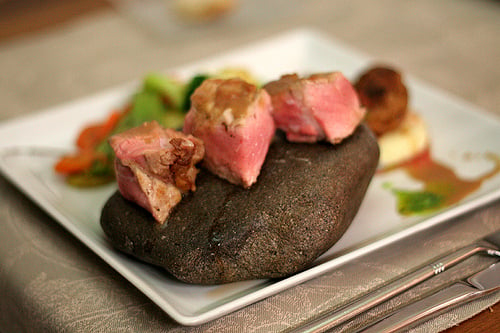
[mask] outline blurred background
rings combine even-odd
[[[500,50],[499,28],[500,8],[498,1],[447,0],[439,1],[425,0],[416,2],[392,0],[368,1],[311,0],[306,2],[295,0],[0,0],[0,99],[5,103],[0,119],[10,118],[19,113],[29,112],[94,92],[142,76],[145,71],[166,69],[246,44],[289,29],[305,26],[318,29],[375,58],[389,62],[431,83],[444,88],[488,109],[494,106],[499,96],[499,89],[481,90],[468,88],[486,82],[491,86],[498,86]],[[211,1],[220,11],[226,1],[230,3],[219,14],[201,14],[178,7],[206,7]],[[462,80],[448,80],[454,73],[460,67]]]

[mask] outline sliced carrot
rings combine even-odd
[[[102,135],[103,129],[102,125],[91,125],[93,126],[88,126],[83,129],[80,133],[77,139],[76,144],[78,148],[84,150],[88,149],[92,149],[98,145],[102,140]]]
[[[68,155],[64,156],[58,161],[54,167],[56,171],[61,174],[72,174],[81,172],[86,170],[90,168],[96,159],[96,154],[91,150],[84,150],[79,152],[75,155]]]
[[[89,170],[95,161],[104,158],[101,153],[96,152],[95,149],[99,144],[109,136],[125,112],[120,111],[113,111],[103,123],[90,125],[84,128],[79,135],[76,143],[78,150],[74,155],[68,155],[61,157],[54,167],[55,171],[61,174],[67,175],[81,173]]]
[[[81,132],[77,139],[76,144],[78,148],[83,149],[88,149],[97,147],[108,135],[112,132],[116,125],[123,115],[123,112],[116,111],[111,113],[104,123],[92,125],[85,127]]]

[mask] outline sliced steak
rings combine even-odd
[[[191,108],[186,116],[183,131],[203,140],[205,147],[205,154],[203,165],[213,173],[234,184],[248,188],[256,181],[275,132],[275,126],[271,114],[272,107],[269,95],[263,90],[240,79],[210,79],[204,81],[202,85],[196,89],[191,98]]]
[[[278,80],[267,84],[263,87],[271,96],[273,107],[273,116],[277,127],[285,132],[288,140],[295,142],[313,142],[326,140],[332,143],[338,143],[348,136],[352,134],[363,118],[366,111],[361,106],[356,92],[350,82],[339,72],[316,74],[301,79],[297,74],[284,75]]]
[[[149,211],[158,222],[163,223],[167,218],[171,210],[182,198],[182,193],[196,190],[195,179],[198,171],[194,165],[203,159],[204,149],[202,141],[190,135],[186,135],[171,129],[163,128],[156,122],[150,122],[111,137],[110,144],[116,154],[115,165],[116,177],[120,193],[127,199],[136,203]]]

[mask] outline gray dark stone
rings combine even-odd
[[[320,255],[330,248],[342,236],[356,214],[371,179],[377,167],[379,152],[376,139],[363,124],[352,136],[335,146],[328,143],[310,144],[288,143],[279,134],[271,146],[257,183],[248,189],[233,185],[203,170],[198,175],[196,192],[189,194],[175,207],[165,225],[158,224],[147,211],[126,200],[117,192],[108,201],[102,211],[101,224],[107,236],[115,247],[144,261],[163,267],[175,277],[188,283],[205,284],[217,284],[249,279],[285,277],[306,268]]]

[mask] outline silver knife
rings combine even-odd
[[[382,332],[396,332],[403,329],[407,329],[457,306],[500,290],[500,263],[497,262],[486,269],[473,275],[465,280],[454,284],[436,293],[421,300],[404,307],[362,331],[363,333]]]
[[[418,269],[370,293],[355,300],[340,308],[329,311],[315,318],[287,331],[287,333],[319,333],[337,326],[374,307],[398,295],[416,285],[430,278],[443,272],[451,267],[476,254],[481,253],[493,256],[500,257],[500,229],[484,238],[486,240],[467,246]]]

